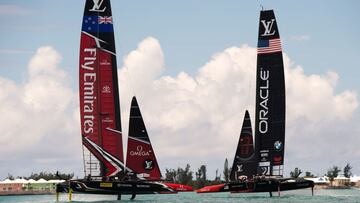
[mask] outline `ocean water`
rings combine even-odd
[[[311,189],[301,190],[282,192],[280,197],[278,197],[276,192],[273,193],[273,197],[270,198],[268,193],[254,193],[240,194],[220,193],[198,194],[193,192],[173,194],[149,195],[138,195],[135,200],[130,200],[130,195],[123,195],[121,201],[116,200],[117,196],[107,195],[95,195],[73,194],[72,202],[77,203],[87,202],[106,203],[126,202],[137,203],[212,203],[217,202],[222,203],[249,202],[253,203],[262,202],[289,202],[293,203],[300,202],[326,202],[332,203],[355,202],[360,202],[360,189],[353,189],[333,190],[323,189],[315,190],[314,196],[311,196]],[[0,202],[13,203],[55,203],[56,199],[55,195],[32,195],[30,196],[0,196]],[[67,194],[62,194],[59,201],[60,203],[69,202]]]

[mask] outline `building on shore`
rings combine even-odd
[[[0,195],[10,195],[31,194],[48,194],[55,193],[56,189],[56,184],[57,184],[64,181],[61,180],[49,180],[49,181],[42,179],[37,180],[29,179],[30,180],[23,179],[19,179],[11,180],[7,179],[3,181],[0,181]]]
[[[350,182],[356,187],[360,187],[360,176],[355,176],[357,175],[350,177]]]
[[[360,176],[352,176],[349,178],[344,177],[346,176],[340,175],[335,178],[334,178],[332,182],[331,182],[329,177],[325,176],[321,177],[307,178],[304,179],[311,180],[316,184],[314,185],[319,186],[319,188],[341,188],[360,187]]]
[[[342,175],[338,175],[340,176],[335,177],[332,183],[332,186],[335,187],[344,187],[348,186],[349,187],[351,186],[350,182],[350,178],[348,178]]]

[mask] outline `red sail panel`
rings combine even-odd
[[[98,87],[98,66],[97,68],[98,61],[97,56],[99,51],[96,47],[96,43],[94,39],[86,34],[82,33],[81,36],[80,57],[79,88],[80,86],[79,93],[80,99],[81,131],[82,135],[90,140],[100,146],[102,145],[102,141],[99,130],[99,119],[98,115],[99,110]],[[96,157],[101,161],[102,161],[101,157]]]
[[[109,0],[103,0],[99,1],[87,0],[85,6],[82,28],[80,50],[79,81],[80,85],[80,101],[81,131],[83,135],[85,175],[98,176],[110,176],[115,175],[124,169],[123,160],[123,153],[121,129],[120,110],[118,84],[116,61],[114,35],[113,30],[111,9]]]
[[[117,115],[115,109],[119,107],[115,107],[115,97],[114,90],[113,86],[117,85],[117,80],[115,84],[113,80],[112,59],[112,55],[109,53],[104,51],[100,51],[99,54],[100,82],[99,80],[100,88],[100,111],[101,123],[102,139],[102,143],[103,149],[116,157],[121,161],[123,161],[123,156],[122,139],[118,139],[121,138],[121,132],[117,128],[115,120]]]
[[[161,180],[161,173],[156,159],[155,154],[150,141],[143,119],[137,101],[135,97],[133,97],[131,105],[129,125],[128,150],[127,148],[127,165],[138,177],[150,180]]]

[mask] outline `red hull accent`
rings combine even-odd
[[[178,184],[172,183],[164,183],[165,185],[178,192],[189,192],[194,191],[192,187],[187,185]]]
[[[198,193],[207,193],[218,192],[222,192],[223,188],[224,188],[225,184],[220,184],[216,185],[213,185],[204,187],[195,191]]]

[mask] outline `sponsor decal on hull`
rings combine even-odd
[[[106,182],[101,182],[100,185],[100,187],[109,188],[110,188],[114,185],[112,183]]]

